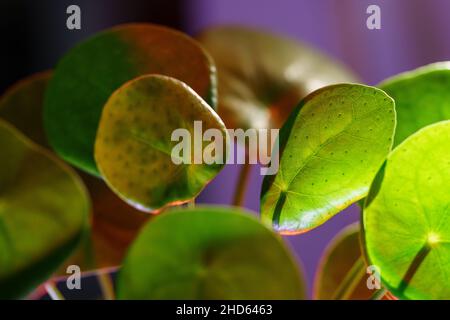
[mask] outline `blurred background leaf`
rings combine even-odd
[[[0,144],[2,152],[0,171],[0,264],[0,298],[17,298],[22,296],[49,277],[75,249],[88,228],[88,216],[90,209],[90,204],[87,192],[75,172],[44,149],[34,144],[13,127],[0,119]]]
[[[280,237],[269,230],[246,212],[239,209],[212,207],[199,207],[194,209],[176,210],[157,217],[144,228],[128,254],[123,267],[119,272],[117,290],[119,299],[303,299],[305,294],[302,276],[290,253]]]
[[[280,163],[278,173],[274,176],[265,176],[261,196],[261,215],[264,222],[283,234],[303,233],[322,224],[338,213],[366,195],[374,176],[391,149],[395,125],[395,114],[394,101],[381,90],[377,88],[354,84],[340,84],[322,88],[309,95],[297,106],[280,132]]]

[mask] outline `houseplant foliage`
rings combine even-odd
[[[99,268],[116,266],[120,264],[127,248],[134,238],[139,229],[149,218],[121,200],[110,190],[102,180],[85,173],[77,172],[88,190],[91,200],[92,221],[89,235],[83,239],[84,243],[73,254],[57,272],[66,275],[66,266],[73,264],[79,265],[82,270],[86,271]],[[42,121],[45,90],[52,75],[51,70],[32,75],[20,81],[7,90],[0,98],[0,117],[7,121],[18,129],[30,139],[39,145],[48,149],[46,153],[51,153],[44,130]]]
[[[0,170],[0,297],[12,298],[22,296],[69,264],[80,264],[83,271],[99,267],[123,265],[118,274],[117,298],[161,299],[166,298],[201,299],[301,299],[305,297],[302,275],[288,249],[276,233],[291,234],[302,233],[319,226],[343,209],[366,196],[360,228],[353,226],[334,239],[324,256],[317,275],[315,297],[341,299],[369,298],[363,271],[371,264],[380,266],[383,289],[371,296],[382,297],[386,289],[398,299],[450,298],[447,268],[450,263],[448,244],[450,232],[446,218],[449,213],[449,121],[436,122],[449,119],[448,87],[450,83],[448,63],[435,64],[388,79],[377,88],[347,83],[325,86],[339,82],[353,82],[355,78],[345,67],[301,44],[271,34],[239,27],[214,27],[197,37],[217,61],[221,111],[216,112],[215,64],[208,54],[196,41],[177,31],[149,24],[130,24],[106,30],[70,50],[61,60],[54,73],[46,72],[24,80],[7,92],[0,101],[0,140],[2,166]],[[215,146],[219,158],[227,153],[225,124],[233,128],[282,128],[279,135],[281,163],[277,175],[265,177],[261,195],[261,222],[238,208],[207,207],[167,209],[188,201],[192,207],[196,196],[223,167],[220,163],[197,163],[189,152],[191,164],[174,165],[171,151],[176,144],[171,135],[175,129],[184,129],[195,140],[195,121],[202,121],[203,130],[217,129],[221,137],[200,143],[202,158]],[[78,173],[58,159],[57,155],[84,171]],[[137,210],[162,214],[152,218]],[[89,228],[89,211],[93,218]]]
[[[354,84],[341,84],[322,88],[311,94],[301,101],[281,130],[279,138],[280,148],[280,163],[278,173],[274,176],[265,176],[261,194],[261,214],[264,222],[273,226],[276,231],[286,234],[302,233],[318,226],[345,208],[365,196],[368,191],[370,184],[378,169],[391,149],[395,125],[395,114],[394,101],[382,91],[373,87]]]
[[[426,127],[409,137],[390,154],[373,183],[364,207],[362,223],[366,256],[371,263],[380,267],[383,282],[396,297],[411,299],[445,299],[450,297],[450,286],[448,274],[448,266],[450,262],[450,226],[448,218],[450,211],[450,162],[449,157],[450,121],[444,121]]]
[[[265,31],[241,26],[228,26],[210,27],[196,37],[214,59],[218,71],[219,113],[228,128],[254,128],[259,129],[280,128],[292,110],[299,101],[308,94],[324,86],[345,82],[354,82],[358,79],[348,68],[319,51],[296,40],[288,38]]]
[[[68,52],[58,64],[46,94],[44,116],[45,129],[51,146],[65,160],[77,167],[93,175],[99,175],[93,153],[96,134],[103,106],[111,94],[126,82],[141,75],[153,73],[171,76],[186,83],[213,107],[215,107],[215,72],[212,61],[204,50],[189,37],[175,30],[150,24],[130,24],[116,27],[102,32],[83,42]]]
[[[23,295],[50,276],[71,253],[76,247],[88,227],[88,215],[90,208],[90,202],[86,191],[81,181],[73,170],[42,148],[36,145],[24,136],[16,129],[0,119],[0,144],[2,149],[0,179],[0,298],[13,298]]]
[[[198,207],[190,210],[176,210],[157,217],[144,228],[131,248],[118,277],[118,298],[123,299],[301,299],[305,297],[304,287],[296,264],[281,239],[248,213],[237,209],[228,209],[213,207]]]
[[[396,146],[412,134],[422,128],[430,124],[445,120],[450,118],[450,62],[441,62],[432,64],[410,71],[397,75],[382,82],[378,86],[394,99],[396,103],[397,119],[397,126],[394,141],[394,146]]]
[[[194,132],[194,121],[201,121],[204,130],[215,129],[219,131],[219,137],[198,147],[201,152],[208,144],[212,144],[212,148],[219,159],[225,159],[226,129],[222,121],[208,104],[183,82],[169,77],[157,75],[148,75],[133,80],[125,84],[112,95],[105,105],[98,130],[95,148],[95,158],[101,173],[113,190],[131,205],[143,210],[149,211],[188,201],[195,197],[203,188],[222,169],[223,164],[208,164],[199,159],[193,159],[190,153],[203,157],[206,150],[199,155],[194,149],[193,139],[201,139],[202,132]],[[185,129],[190,135],[190,139],[184,143],[190,148],[175,156],[189,160],[188,163],[174,163],[172,150],[178,143],[171,139],[173,131]]]

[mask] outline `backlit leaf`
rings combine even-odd
[[[396,146],[409,136],[420,129],[430,124],[444,120],[450,119],[450,62],[436,63],[397,75],[381,83],[379,87],[392,97],[395,101],[396,105],[397,119],[397,126],[394,141],[394,146]]]
[[[240,210],[214,207],[200,207],[194,209],[173,211],[157,217],[143,229],[130,251],[118,276],[117,294],[119,299],[301,299],[305,297],[303,281],[299,271],[281,238],[274,234],[249,214]]]
[[[70,254],[77,246],[88,226],[89,200],[85,189],[81,181],[72,170],[44,150],[37,146],[4,121],[0,119],[0,148],[1,152],[0,181],[0,298],[15,298],[23,295],[49,277]]]
[[[280,146],[281,150],[279,170],[276,176],[265,176],[261,197],[262,220],[267,224],[271,224],[276,231],[285,234],[289,234],[305,232],[320,225],[339,212],[366,195],[373,178],[390,151],[395,124],[395,112],[393,100],[382,91],[372,87],[353,84],[340,84],[319,89],[305,98],[293,112],[280,133]]]
[[[383,284],[397,297],[408,299],[450,299],[450,279],[449,275],[450,257],[450,162],[449,154],[450,146],[450,121],[444,121],[423,128],[400,144],[389,156],[384,166],[380,169],[367,197],[363,214],[363,226],[366,254],[370,263],[379,266]]]
[[[215,175],[222,169],[225,158],[227,132],[220,118],[196,93],[185,84],[175,79],[163,76],[150,75],[135,79],[127,83],[115,92],[105,105],[99,127],[95,149],[95,156],[99,169],[109,186],[123,199],[137,208],[146,211],[154,211],[167,206],[186,202],[194,198]],[[190,134],[187,143],[191,151],[188,157],[192,162],[176,164],[172,159],[172,149],[183,142],[172,141],[172,133],[176,130],[182,130]],[[217,146],[216,153],[223,163],[206,164],[203,158],[204,147],[211,144]],[[209,129],[216,129],[221,136],[212,142],[203,142],[202,133]],[[194,121],[201,121],[202,131],[195,132]],[[200,142],[200,155],[195,149],[195,140]],[[185,150],[182,156],[189,151]]]

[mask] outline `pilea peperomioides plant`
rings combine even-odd
[[[304,233],[319,226],[351,204],[364,201],[360,226],[355,225],[336,238],[326,253],[316,277],[315,299],[403,298],[407,299],[450,298],[448,276],[450,231],[447,221],[450,205],[450,120],[450,71],[447,63],[435,64],[385,81],[377,88],[353,83],[355,78],[346,68],[308,47],[280,37],[240,27],[212,28],[198,37],[217,63],[219,97],[217,102],[214,61],[198,42],[177,31],[149,24],[130,24],[107,30],[80,44],[64,56],[53,73],[47,72],[30,78],[9,90],[0,101],[0,130],[1,161],[0,180],[0,297],[11,298],[22,296],[44,281],[62,272],[67,264],[79,264],[83,270],[120,266],[117,283],[117,299],[302,299],[306,297],[302,272],[280,235]],[[206,154],[210,159],[225,159],[230,147],[226,125],[236,128],[280,128],[278,149],[272,147],[272,156],[280,155],[279,171],[274,175],[265,177],[261,194],[261,223],[246,210],[206,206],[193,207],[196,196],[224,167],[224,162],[203,161]],[[174,132],[181,130],[195,136],[195,122],[201,123],[204,130],[214,129],[221,134],[197,145],[191,140],[190,151],[200,150],[201,156],[194,152],[174,159]],[[381,272],[382,287],[379,291],[368,290],[364,276],[368,265],[376,266]],[[49,146],[62,158],[83,171],[78,173],[53,155]],[[102,283],[111,290],[110,280],[103,278]],[[150,219],[148,213],[160,214]]]

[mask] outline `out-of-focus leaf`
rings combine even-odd
[[[302,233],[320,225],[353,203],[365,196],[376,173],[391,149],[395,125],[395,114],[394,101],[380,89],[356,84],[340,84],[326,87],[318,90],[306,97],[294,111],[280,132],[280,146],[281,150],[279,170],[276,176],[265,176],[261,196],[261,212],[263,221],[270,225],[277,231],[284,234]]]
[[[178,204],[192,200],[223,167],[227,144],[227,134],[225,126],[212,108],[184,83],[170,77],[155,75],[149,75],[132,80],[121,87],[111,96],[104,108],[99,127],[95,148],[95,156],[100,172],[110,187],[125,201],[139,209],[146,211],[154,211],[166,206]],[[175,152],[175,157],[185,157],[188,151],[186,159],[190,159],[191,163],[175,164],[172,158],[173,148],[183,142],[172,141],[172,133],[176,130],[182,130],[190,136],[186,144],[191,149],[179,153]],[[200,141],[200,149],[196,150],[194,139],[202,139],[201,132],[194,132],[194,121],[200,121],[204,132],[209,129],[214,129],[221,135],[210,142]],[[200,159],[206,151],[206,146],[214,146],[216,155],[223,164],[208,164]]]
[[[405,140],[391,153],[372,184],[363,213],[363,229],[365,253],[370,263],[379,267],[383,284],[397,297],[407,299],[450,299],[450,279],[449,275],[450,255],[450,160],[449,156],[450,144],[450,121],[444,121],[423,128]]]
[[[78,264],[83,272],[95,268],[111,267],[120,265],[127,249],[142,225],[147,221],[149,217],[130,206],[115,195],[102,180],[80,172],[79,173],[89,192],[92,204],[92,224],[90,236],[83,239],[86,243],[81,245],[77,251],[65,263],[57,273],[66,275],[66,266],[72,264]],[[48,146],[43,127],[43,102],[45,89],[52,73],[48,71],[33,75],[20,81],[9,89],[0,100],[0,116],[22,131],[30,139],[42,146]]]
[[[450,62],[444,62],[442,63],[436,63],[407,72],[395,76],[382,82],[379,86],[394,99],[396,104],[397,120],[396,134],[394,140],[394,146],[398,145],[409,136],[420,129],[430,124],[444,120],[450,119]]]
[[[160,26],[145,24],[129,24],[107,30],[80,44],[74,48],[59,62],[46,94],[44,113],[44,126],[51,145],[60,156],[73,165],[94,175],[99,175],[94,159],[94,143],[103,106],[111,94],[124,83],[138,76],[151,73],[167,75],[185,82],[214,108],[215,102],[215,69],[209,56],[195,41],[180,32]]]
[[[1,152],[0,181],[0,298],[15,298],[23,295],[49,277],[70,254],[76,247],[88,227],[88,216],[90,204],[86,191],[81,181],[72,170],[44,150],[37,146],[26,138],[10,125],[0,119],[0,148]]]
[[[152,217],[137,210],[125,202],[113,193],[103,180],[97,178],[87,174],[79,173],[90,194],[92,203],[92,225],[89,236],[69,260],[65,262],[64,267],[60,269],[58,273],[62,275],[66,275],[66,266],[74,264],[79,265],[82,271],[85,272],[94,269],[106,268],[119,266],[122,262],[128,248],[137,235],[140,228]]]
[[[0,100],[0,117],[12,124],[34,142],[42,146],[47,147],[48,145],[43,126],[43,104],[44,94],[51,76],[51,71],[48,71],[35,74],[22,80],[14,85],[6,91]]]
[[[355,223],[342,230],[331,242],[321,259],[320,266],[316,273],[314,288],[314,299],[323,300],[335,299],[337,291],[351,271],[355,271],[360,280],[355,287],[348,299],[353,300],[367,300],[372,297],[376,289],[369,289],[367,285],[368,276],[366,266],[364,262],[360,263],[362,256],[359,239],[360,229],[359,223]],[[384,299],[390,299],[386,295]]]
[[[250,215],[237,209],[229,209],[213,207],[201,207],[187,210],[177,210],[157,217],[143,229],[130,251],[118,276],[117,294],[119,299],[301,299],[305,297],[303,282],[300,272],[282,240]]]
[[[218,72],[219,107],[218,111],[228,128],[280,128],[292,110],[303,97],[315,90],[327,85],[345,82],[356,82],[356,77],[351,71],[335,60],[300,42],[259,30],[244,27],[232,26],[222,26],[209,29],[199,35],[199,40],[215,60]]]

